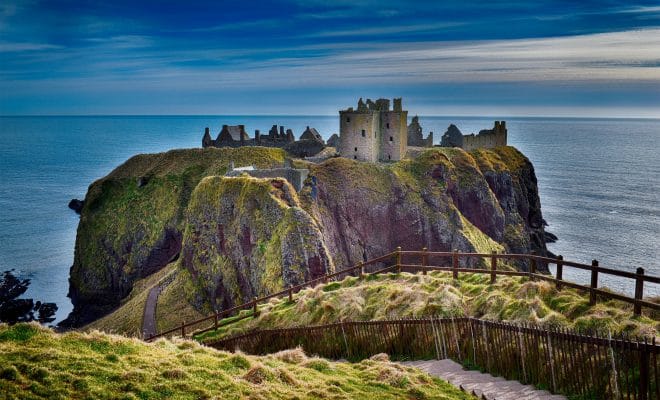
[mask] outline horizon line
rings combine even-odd
[[[46,117],[337,117],[339,114],[267,114],[254,113],[250,114],[0,114],[0,118],[24,118],[31,117],[35,118]],[[606,120],[660,120],[660,116],[583,116],[561,115],[504,115],[484,114],[480,115],[474,114],[409,114],[420,117],[461,118],[492,118],[501,119],[505,118],[522,119],[536,119],[540,118],[557,119],[583,119]]]

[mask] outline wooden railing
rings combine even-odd
[[[395,253],[390,253],[385,255],[345,269],[310,280],[298,285],[291,286],[281,291],[258,298],[255,297],[252,301],[226,309],[204,318],[188,323],[182,322],[180,326],[157,334],[144,339],[150,341],[160,337],[179,333],[182,338],[189,334],[194,335],[218,328],[228,323],[220,320],[240,311],[248,309],[253,309],[253,314],[237,318],[230,321],[232,323],[239,319],[258,314],[257,304],[266,302],[274,298],[280,298],[288,296],[291,301],[293,297],[293,294],[305,288],[315,286],[322,283],[326,283],[331,280],[338,280],[353,274],[363,275],[369,266],[377,266],[381,265],[386,261],[392,259]],[[210,326],[195,330],[189,328],[198,327],[205,323]],[[386,268],[377,270],[372,273],[380,273],[393,267]]]
[[[634,315],[640,315],[643,307],[660,311],[660,305],[643,299],[644,287],[645,282],[660,284],[660,277],[645,275],[643,268],[638,268],[636,273],[616,270],[599,266],[596,260],[589,265],[563,260],[562,256],[551,258],[530,254],[464,253],[456,251],[450,252],[431,252],[425,248],[420,251],[404,251],[399,247],[392,252],[345,269],[316,278],[298,285],[292,286],[276,293],[270,294],[216,313],[207,317],[188,323],[183,322],[177,327],[146,338],[144,340],[150,341],[159,337],[176,334],[184,338],[188,334],[193,335],[216,329],[227,324],[258,314],[258,305],[274,298],[287,297],[293,301],[293,294],[307,287],[311,287],[333,280],[338,280],[350,275],[361,276],[367,272],[371,273],[400,272],[405,271],[409,272],[450,271],[455,280],[462,273],[475,273],[490,274],[490,283],[495,283],[498,275],[515,276],[525,276],[532,280],[546,280],[554,283],[559,291],[565,286],[587,291],[590,295],[590,304],[595,304],[599,296],[610,299],[615,299],[634,304]],[[635,280],[635,293],[633,298],[598,288],[598,274],[608,274]],[[587,286],[564,280],[563,271],[565,267],[569,267],[591,271],[591,284]],[[497,268],[501,264],[500,260],[518,260],[527,266],[527,271],[522,271]],[[556,277],[538,272],[537,266],[541,264],[556,264]],[[254,313],[234,318],[230,322],[221,320],[244,309],[252,309]],[[467,267],[469,259],[481,260],[481,267]],[[437,259],[449,260],[449,266],[432,265]],[[460,260],[464,260],[462,267]],[[416,265],[413,261],[420,261]]]
[[[234,351],[238,349],[249,354],[268,354],[301,346],[306,353],[332,359],[362,360],[378,353],[387,353],[393,359],[403,360],[451,358],[469,368],[483,370],[493,374],[582,399],[609,399],[660,400],[660,347],[653,338],[650,342],[618,335],[614,337],[606,332],[585,332],[563,329],[546,329],[535,326],[506,323],[468,318],[447,318],[428,317],[419,319],[365,321],[346,321],[318,326],[260,330],[205,343],[210,346],[223,350]]]

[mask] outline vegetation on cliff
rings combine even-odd
[[[287,154],[281,149],[246,147],[237,149],[193,149],[133,157],[109,175],[90,186],[81,215],[70,289],[75,311],[67,323],[77,327],[121,305],[137,309],[147,295],[134,288],[135,282],[150,276],[176,260],[178,266],[174,282],[166,288],[167,302],[158,301],[159,325],[170,326],[170,321],[160,322],[177,300],[173,295],[188,292],[177,301],[192,305],[183,307],[187,315],[226,308],[321,274],[381,255],[400,245],[406,249],[458,250],[468,252],[544,250],[543,227],[533,166],[519,151],[509,147],[467,153],[461,149],[439,148],[425,150],[397,163],[366,163],[337,157],[318,164],[295,160],[296,166],[309,168],[309,176],[301,193],[296,193],[284,179],[221,178],[232,161],[237,165],[254,165],[258,168],[281,167]],[[139,327],[128,327],[128,313],[124,311],[118,332],[136,332]]]
[[[224,174],[232,161],[237,165],[254,165],[260,168],[269,168],[282,166],[286,153],[280,149],[248,147],[240,149],[198,149],[176,150],[165,153],[134,156],[105,177],[90,185],[81,214],[70,281],[70,293],[74,307],[74,313],[65,324],[79,325],[117,306],[130,292],[135,281],[156,272],[176,257],[180,253],[185,210],[193,190],[201,179],[207,176]]]
[[[216,351],[191,341],[174,341],[160,340],[152,344],[133,339],[96,332],[57,334],[36,324],[18,324],[14,326],[0,325],[0,385],[4,399],[68,399],[72,398],[117,399],[310,399],[322,398],[343,399],[397,399],[401,398],[422,399],[469,399],[468,395],[439,380],[417,370],[383,361],[367,360],[355,364],[330,362],[323,359],[308,357],[300,350],[295,349],[260,357]]]
[[[499,277],[495,284],[489,285],[490,277],[482,274],[462,274],[457,281],[447,272],[433,271],[426,275],[405,273],[397,274],[367,275],[363,280],[353,277],[303,290],[294,296],[294,302],[289,302],[287,298],[272,300],[260,308],[258,317],[244,319],[198,336],[201,341],[237,334],[256,328],[262,329],[322,324],[346,320],[370,320],[427,316],[434,315],[444,317],[471,316],[493,320],[534,323],[541,326],[568,327],[584,330],[609,330],[613,333],[623,332],[648,337],[657,336],[660,331],[660,315],[648,311],[642,317],[633,317],[631,305],[613,300],[590,306],[588,297],[573,289],[567,288],[557,291],[554,285],[544,281],[531,281],[524,277]],[[252,312],[247,310],[243,314]]]
[[[208,311],[226,308],[248,301],[254,297],[272,293],[334,271],[333,264],[316,221],[301,209],[296,192],[284,178],[258,179],[247,176],[235,177],[216,177],[205,177],[195,189],[188,204],[181,264],[189,273],[197,289],[189,300],[199,308],[206,304]]]

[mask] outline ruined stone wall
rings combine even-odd
[[[495,121],[495,125],[493,129],[483,130],[477,135],[473,134],[463,136],[463,150],[468,151],[473,150],[481,147],[489,149],[499,146],[506,146],[507,142],[507,138],[506,121]]]
[[[405,157],[407,150],[407,111],[386,111],[380,113],[380,145],[379,160],[384,161],[398,161]]]
[[[491,148],[495,147],[495,134],[486,133],[488,134],[482,134],[476,135],[472,134],[463,136],[463,150],[470,151],[479,148]]]
[[[364,112],[340,111],[340,134],[339,153],[344,157],[361,161],[374,162],[378,161],[379,155],[379,141],[378,132],[380,121],[379,112]]]
[[[304,184],[304,182],[309,173],[308,169],[278,168],[273,169],[253,170],[236,170],[228,172],[225,176],[239,176],[242,174],[247,174],[256,178],[284,178],[298,191],[300,191]]]

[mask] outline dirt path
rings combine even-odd
[[[149,338],[157,333],[156,314],[156,309],[159,295],[167,285],[167,283],[160,283],[150,288],[144,309],[142,329],[143,338]]]
[[[477,371],[464,370],[461,365],[451,360],[444,360],[418,361],[401,362],[400,364],[419,368],[434,376],[448,381],[453,385],[484,400],[566,400],[566,397],[559,395],[553,395],[549,392],[544,390],[538,390],[530,385],[524,385],[516,381],[510,381]]]

